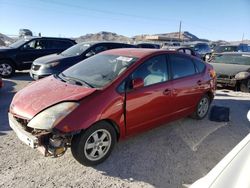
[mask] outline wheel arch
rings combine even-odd
[[[120,129],[116,122],[110,119],[102,119],[100,120],[99,120],[95,122],[86,128],[81,130],[76,133],[77,134],[82,133],[84,132],[92,126],[98,123],[105,122],[111,125],[114,129],[117,135],[117,141],[121,140],[120,139]]]
[[[116,122],[110,119],[103,119],[101,120],[96,122],[96,123],[100,122],[104,122],[102,121],[109,123],[114,129],[117,135],[117,141],[119,141],[120,137],[120,129]]]
[[[18,67],[16,63],[13,59],[9,58],[2,58],[1,57],[0,62],[4,61],[8,61],[8,62],[12,63],[12,64],[16,70]]]
[[[213,92],[209,91],[208,91],[204,94],[207,95],[209,97],[210,101],[210,103],[211,103],[214,97],[214,96]]]

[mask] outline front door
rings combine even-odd
[[[140,78],[144,80],[144,86],[136,89],[132,89],[127,92],[126,109],[126,120],[127,134],[130,135],[161,124],[167,121],[171,114],[173,109],[172,102],[172,83],[169,79],[169,75],[168,68],[165,55],[158,55],[147,60],[132,73],[131,78],[132,79]]]
[[[16,58],[17,61],[22,69],[28,69],[30,68],[33,61],[38,58],[49,54],[50,50],[48,48],[47,41],[42,39],[34,39],[19,49],[21,50],[17,53]]]

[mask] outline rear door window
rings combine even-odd
[[[196,74],[196,72],[194,64],[191,59],[192,58],[188,58],[190,57],[175,54],[171,54],[169,57],[171,63],[172,71],[172,78],[175,79],[182,78],[188,76],[190,76]]]
[[[72,46],[73,45],[70,41],[56,40],[49,40],[49,45],[50,43],[49,48],[50,49],[66,49]]]

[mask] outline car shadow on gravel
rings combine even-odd
[[[5,80],[3,80],[4,85],[3,88],[0,89],[0,106],[1,104],[0,113],[0,131],[6,131],[10,130],[9,124],[8,121],[8,112],[9,106],[14,95],[16,93],[14,87],[17,84],[12,81],[3,79]],[[0,136],[4,134],[5,133],[0,132]]]
[[[221,160],[250,130],[249,123],[246,117],[242,117],[250,108],[250,101],[242,101],[227,99],[215,99],[213,104],[225,106],[229,106],[232,112],[229,124],[225,124],[212,122],[207,119],[199,121],[187,118],[170,123],[119,143],[115,148],[111,156],[103,163],[94,168],[103,174],[109,176],[118,177],[129,182],[144,182],[156,187],[180,187],[184,183],[192,183],[203,176]],[[243,111],[236,109],[240,105]]]
[[[9,78],[9,80],[16,80],[19,81],[17,80],[22,81],[33,81],[33,80],[30,76],[28,71],[18,71],[18,73],[17,71],[13,77]]]

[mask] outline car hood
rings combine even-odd
[[[66,57],[60,54],[50,54],[52,55],[47,55],[39,58],[34,61],[33,63],[37,65],[41,64],[52,63],[50,62],[60,61],[69,57]]]
[[[6,47],[0,47],[0,52],[3,52],[8,51],[13,49],[14,48]]]
[[[217,74],[231,75],[229,76],[231,76],[236,74],[240,72],[247,71],[250,67],[249,65],[240,65],[232,64],[216,63],[210,63],[214,68]]]
[[[22,117],[26,119],[30,119],[40,112],[46,108],[58,103],[65,101],[76,101],[82,99],[97,90],[94,88],[89,88],[81,86],[74,85],[63,82],[57,79],[53,76],[52,76],[33,82],[29,85],[23,89],[18,92],[14,97],[11,104],[10,108],[10,112],[15,115]]]

